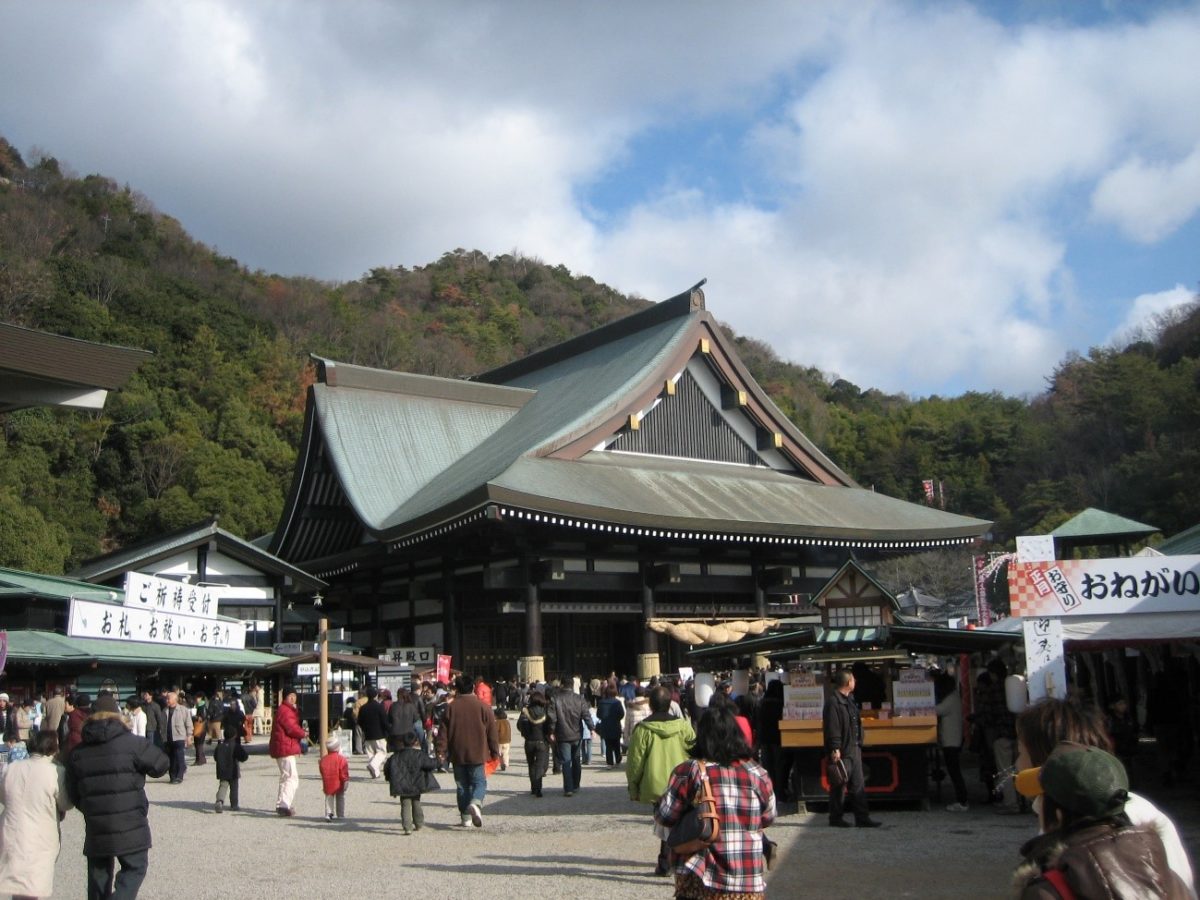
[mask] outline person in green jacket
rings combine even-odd
[[[666,687],[658,686],[649,692],[651,714],[633,729],[628,748],[626,775],[630,798],[637,802],[656,804],[666,790],[671,774],[677,765],[689,758],[695,735],[691,725],[684,719],[670,715],[671,693]],[[660,841],[660,849],[655,875],[664,876],[670,872],[669,849],[665,841]]]

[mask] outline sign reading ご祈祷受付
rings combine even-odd
[[[126,576],[124,596],[124,605],[128,607],[202,618],[214,619],[217,615],[219,598],[223,590],[223,586],[195,585],[136,572],[129,572]]]
[[[1015,617],[1037,617],[1075,615],[1105,615],[1117,613],[1194,611],[1200,603],[1200,555],[1185,556],[1135,557],[1077,560],[1058,560],[1010,564],[1008,576],[1011,615]]]
[[[240,650],[245,648],[245,627],[242,622],[203,618],[150,608],[149,609],[71,598],[67,634],[71,637],[84,637],[178,646],[189,646]]]

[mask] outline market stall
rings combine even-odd
[[[951,658],[960,661],[969,654],[996,650],[1020,642],[1020,635],[907,624],[900,618],[895,598],[854,562],[847,562],[812,600],[821,613],[821,625],[768,634],[754,640],[694,651],[691,656],[697,663],[727,659],[740,666],[749,653],[762,654],[785,667],[784,715],[780,725],[782,747],[791,767],[791,794],[801,802],[826,802],[829,790],[823,748],[822,712],[828,695],[828,679],[837,668],[851,668],[856,678],[855,698],[860,705],[864,734],[864,766],[867,795],[873,800],[926,802],[932,750],[938,741],[932,678],[920,662],[927,658]]]

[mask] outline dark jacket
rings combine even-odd
[[[478,765],[500,755],[495,719],[491,708],[473,694],[465,694],[457,697],[447,710],[446,715],[445,741],[448,757],[454,765]]]
[[[438,763],[418,748],[409,747],[400,750],[390,756],[385,764],[384,773],[388,777],[391,796],[398,797],[409,797],[420,796],[426,789],[427,773],[434,770]]]
[[[24,735],[20,735],[17,723],[17,707],[10,705],[0,712],[0,740],[6,741],[10,739],[24,739]]]
[[[533,703],[522,709],[517,722],[518,730],[525,740],[526,744],[548,743],[551,727],[546,708],[540,704]]]
[[[411,701],[405,702],[397,700],[391,706],[388,712],[388,733],[391,738],[396,739],[401,737],[407,733],[418,733],[418,724],[421,720],[420,712],[416,703]]]
[[[382,740],[387,737],[389,725],[386,711],[378,699],[370,699],[359,710],[357,718],[357,726],[361,728],[364,740]]]
[[[622,723],[625,713],[623,705],[617,698],[603,698],[598,701],[596,708],[596,716],[599,721],[598,730],[602,738],[609,743],[620,742],[622,735]]]
[[[823,716],[824,748],[827,754],[837,749],[842,753],[856,752],[862,745],[862,729],[859,709],[852,695],[846,696],[834,689],[825,705]]]
[[[118,714],[101,712],[93,715],[83,726],[81,743],[68,755],[66,763],[68,795],[85,818],[85,837],[83,852],[85,856],[114,857],[148,849],[153,845],[147,815],[148,803],[144,788],[146,776],[160,777],[168,771],[169,763],[167,756],[150,742],[135,736],[124,726]]]
[[[759,744],[764,747],[779,747],[781,743],[780,721],[782,718],[784,707],[782,696],[765,696],[758,705],[757,716],[757,729]]]
[[[549,711],[553,734],[559,743],[572,743],[582,741],[582,727],[585,715],[590,719],[590,712],[582,696],[569,690],[564,690],[557,693],[551,701]]]
[[[1120,820],[1106,820],[1064,832],[1056,831],[1034,838],[1021,848],[1026,860],[1014,874],[1015,895],[1024,900],[1060,900],[1061,895],[1043,873],[1051,869],[1059,869],[1076,896],[1090,900],[1109,900],[1113,898],[1183,898],[1188,896],[1186,888],[1168,866],[1165,849],[1159,836],[1152,830],[1125,824]]]
[[[146,731],[147,739],[153,741],[155,735],[158,735],[160,742],[165,741],[165,734],[166,722],[164,713],[157,703],[153,699],[142,704],[142,709],[147,718]]]
[[[238,780],[240,776],[240,762],[248,761],[248,754],[240,739],[236,737],[229,739],[224,739],[218,742],[213,752],[215,762],[216,776],[219,781],[231,781]]]

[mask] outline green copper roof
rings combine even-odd
[[[45,575],[4,568],[0,568],[0,597],[33,597],[66,601],[74,597],[92,600],[119,599],[121,592],[113,589],[98,586],[89,582],[58,576]]]
[[[643,384],[649,376],[688,334],[689,319],[681,316],[555,363],[548,368],[520,376],[511,386],[537,390],[532,400],[486,442],[453,464],[395,511],[384,524],[389,528],[419,518],[461,498],[467,493],[505,474],[506,470],[543,445],[561,443],[587,432],[596,421],[617,412],[628,393]]]
[[[1151,535],[1159,531],[1157,527],[1145,524],[1094,508],[1088,508],[1050,532],[1054,537],[1060,539],[1069,539],[1076,543],[1082,539],[1093,538],[1098,544],[1117,540],[1130,540]]]
[[[130,665],[207,670],[229,670],[262,669],[280,660],[275,654],[250,650],[214,649],[199,647],[172,646],[90,638],[71,637],[53,632],[30,630],[16,630],[8,632],[8,659],[14,663],[60,665],[65,663]]]
[[[1155,548],[1165,555],[1195,555],[1200,554],[1200,524],[1171,537]]]
[[[310,420],[292,494],[272,544],[291,559],[328,560],[361,546],[362,535],[350,533],[344,509],[335,507],[343,494],[368,536],[383,541],[406,541],[497,505],[619,524],[803,538],[903,541],[940,541],[972,538],[986,531],[990,523],[898,500],[857,487],[763,397],[755,419],[759,439],[792,442],[779,468],[597,449],[660,398],[666,384],[695,360],[716,378],[745,387],[751,407],[761,393],[703,305],[703,295],[694,290],[467,382],[379,371],[321,360],[309,407]]]
[[[696,461],[596,452],[576,461],[536,458],[520,458],[489,485],[488,496],[498,502],[609,521],[687,530],[756,532],[768,529],[779,534],[836,539],[870,536],[880,540],[914,540],[974,536],[987,528],[987,522],[899,500],[861,488],[821,485],[771,469],[706,463]]]

